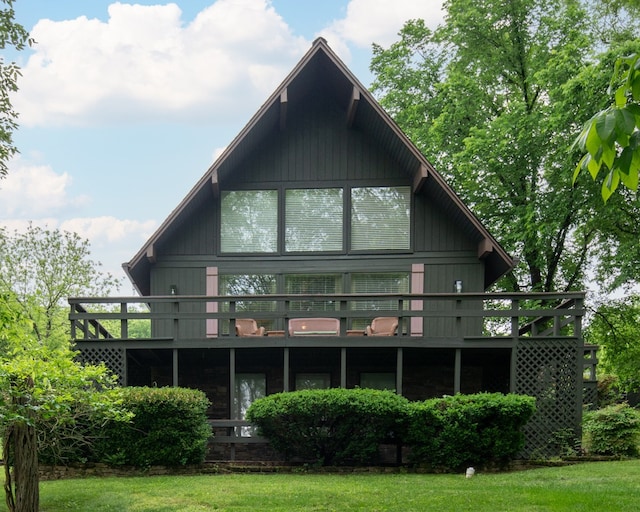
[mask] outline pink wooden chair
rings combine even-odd
[[[258,327],[257,322],[253,319],[246,319],[236,319],[235,324],[236,335],[240,337],[257,337],[265,335],[265,327]]]
[[[366,334],[369,336],[395,336],[398,325],[398,317],[377,317],[372,320],[371,324],[366,327]]]

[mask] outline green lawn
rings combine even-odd
[[[77,511],[126,511],[331,511],[341,512],[352,511],[457,511],[489,512],[510,511],[636,511],[640,509],[640,460],[617,462],[601,462],[500,474],[478,473],[470,480],[461,475],[383,474],[227,474],[205,476],[163,477],[95,478],[46,482],[41,483],[41,512]],[[7,510],[2,503],[0,511]]]

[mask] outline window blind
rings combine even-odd
[[[351,189],[351,250],[359,250],[410,249],[410,210],[411,192],[410,187],[360,187]]]
[[[285,247],[286,252],[326,251],[341,251],[343,247],[343,190],[338,188],[330,189],[290,189],[286,191],[285,212],[286,212]]]
[[[228,253],[256,252],[261,253],[271,253],[277,251],[278,199],[277,190],[259,190],[257,191],[223,191],[221,195],[221,251]]]

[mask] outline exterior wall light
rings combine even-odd
[[[462,293],[463,291],[463,281],[461,280],[455,280],[454,283],[454,292],[457,293]]]
[[[170,286],[170,295],[177,295],[178,293],[177,285],[173,284],[171,285]]]

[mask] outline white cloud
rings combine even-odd
[[[289,28],[267,0],[219,0],[200,12],[190,24],[183,24],[180,8],[176,4],[146,6],[114,3],[108,7],[108,22],[82,17],[66,21],[40,20],[30,32],[37,42],[24,68],[19,90],[14,100],[16,108],[21,114],[20,123],[26,126],[50,124],[82,124],[108,121],[189,120],[215,115],[229,115],[238,105],[238,98],[244,96],[242,103],[254,109],[271,92],[310,44],[302,38],[293,36]]]
[[[6,178],[0,181],[0,218],[17,218],[21,217],[34,218],[56,213],[64,209],[73,208],[81,205],[87,201],[86,196],[76,197],[69,196],[69,188],[73,180],[67,173],[57,174],[50,166],[26,163],[18,157],[9,163],[9,172]]]
[[[151,220],[143,221],[120,219],[110,216],[100,216],[102,217],[84,218],[76,218],[65,220],[60,223],[60,229],[76,233],[82,237],[92,241],[92,245],[101,246],[116,242],[129,239],[137,239],[140,245],[149,237],[157,226],[157,222]]]
[[[363,48],[369,48],[374,42],[383,46],[387,46],[397,40],[397,34],[407,20],[414,19],[424,19],[430,28],[434,28],[443,21],[442,0],[395,0],[391,3],[387,0],[351,0],[347,8],[347,13],[345,18],[338,20],[321,33],[329,41],[339,39]]]
[[[29,219],[16,219],[0,220],[0,228],[5,228],[8,234],[25,232],[30,224],[44,229],[59,230],[77,233],[80,237],[89,241],[91,249],[91,259],[102,264],[101,270],[119,279],[124,278],[122,263],[131,259],[137,250],[157,227],[157,222],[152,220],[142,221],[123,219],[107,216],[92,218],[75,218],[64,220],[48,217]]]
[[[83,238],[89,240],[93,257],[102,264],[102,270],[118,278],[123,278],[122,263],[131,259],[139,248],[157,228],[158,223],[152,220],[142,221],[126,219],[120,219],[110,216],[103,216],[99,217],[75,218],[62,221],[58,229],[76,233]]]

